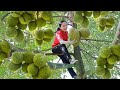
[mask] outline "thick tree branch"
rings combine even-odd
[[[67,68],[75,67],[75,64],[69,64],[57,63],[48,62],[49,67],[52,69],[56,69]]]
[[[112,45],[117,44],[119,44],[120,42],[120,20],[119,22],[115,36],[112,42]]]

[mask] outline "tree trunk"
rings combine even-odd
[[[116,33],[114,39],[112,43],[112,45],[117,44],[119,44],[120,42],[120,20],[119,22]]]
[[[78,73],[78,75],[81,79],[85,79],[86,78],[84,65],[83,62],[81,55],[80,49],[79,45],[75,47],[74,48],[74,56],[76,60],[78,60],[77,64],[76,62],[77,66],[76,69]],[[70,11],[69,14],[69,18],[70,20],[73,24],[74,28],[77,28],[75,26],[77,25],[74,25],[73,21],[75,20],[73,20],[74,12],[75,11]]]
[[[77,64],[76,62],[77,66],[76,64],[76,69],[78,73],[78,75],[79,75],[81,79],[85,79],[86,78],[85,74],[85,70],[83,62],[81,55],[80,48],[81,47],[78,46],[74,47],[74,56],[76,60],[78,60]]]

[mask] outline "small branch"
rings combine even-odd
[[[93,56],[85,50],[83,49],[80,50],[83,51],[90,56],[95,59],[97,59],[97,58]],[[85,46],[83,44],[81,45]],[[85,48],[86,47],[84,47],[84,48]]]
[[[68,16],[51,16],[54,17],[61,17],[68,18]]]
[[[120,70],[120,68],[117,66],[113,66],[116,68]]]
[[[5,17],[6,17],[11,13],[6,13],[1,19],[1,21],[3,21]]]
[[[102,40],[90,39],[82,39],[80,40],[84,40],[88,41],[86,40],[93,41],[104,42],[113,42],[111,41]]]
[[[97,58],[93,56],[89,53],[86,51],[82,49],[82,51],[83,51],[90,56],[95,59],[97,59]]]
[[[88,40],[89,43],[97,49],[99,50],[101,48],[99,48],[92,43],[90,43],[92,42]]]

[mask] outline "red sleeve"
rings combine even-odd
[[[56,34],[56,38],[59,40],[57,41],[63,40],[63,38],[60,32],[59,32],[57,33]]]

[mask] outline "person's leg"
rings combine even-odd
[[[69,68],[67,69],[73,79],[76,75],[77,76],[78,75],[74,72],[73,68]],[[65,55],[59,55],[59,56],[61,59],[63,63],[70,64],[70,62],[66,59],[67,58],[63,56]]]
[[[70,64],[69,60],[68,59],[72,57],[66,58],[66,56],[64,55],[58,55],[62,61],[63,63]],[[69,72],[72,78],[73,78],[78,75],[74,72],[73,68],[68,68],[68,72]],[[57,47],[52,49],[52,52],[55,53],[60,53],[58,54],[62,53],[59,47],[60,46]]]
[[[64,58],[65,56],[67,60],[72,64],[73,64],[77,61],[79,60],[73,60],[70,55],[65,45],[63,44],[61,44],[60,46],[59,44],[59,48],[62,52],[64,56]]]

